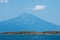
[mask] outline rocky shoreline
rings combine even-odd
[[[47,31],[43,32],[4,32],[0,33],[1,34],[60,34],[60,31]]]

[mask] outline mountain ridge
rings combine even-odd
[[[0,23],[0,28],[2,31],[24,31],[25,30],[25,31],[28,30],[28,31],[33,31],[34,30],[34,31],[47,31],[47,30],[50,30],[51,31],[51,30],[59,30],[60,29],[60,26],[58,26],[54,24],[45,21],[36,17],[37,17],[29,13],[23,13],[23,14],[21,14],[21,15],[15,18]],[[3,27],[5,27],[3,28]],[[11,29],[13,29],[11,30]],[[2,27],[1,27],[2,26]],[[2,28],[2,29],[1,28]]]

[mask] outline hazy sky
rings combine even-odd
[[[60,25],[60,0],[3,0],[5,1],[1,0],[0,1],[0,21],[2,21],[16,17],[20,15],[21,13],[26,12],[31,13],[36,16],[47,21],[51,22],[55,24]]]

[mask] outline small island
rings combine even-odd
[[[1,34],[60,34],[60,31],[51,31],[39,32],[29,32],[25,31],[27,32],[23,31],[25,32],[4,32],[0,33]]]

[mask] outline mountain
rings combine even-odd
[[[19,16],[15,18],[4,21],[0,23],[0,32],[13,31],[38,31],[36,32],[45,31],[56,31],[60,30],[60,26],[58,26],[54,24],[41,19],[31,14],[27,13],[24,13]]]

